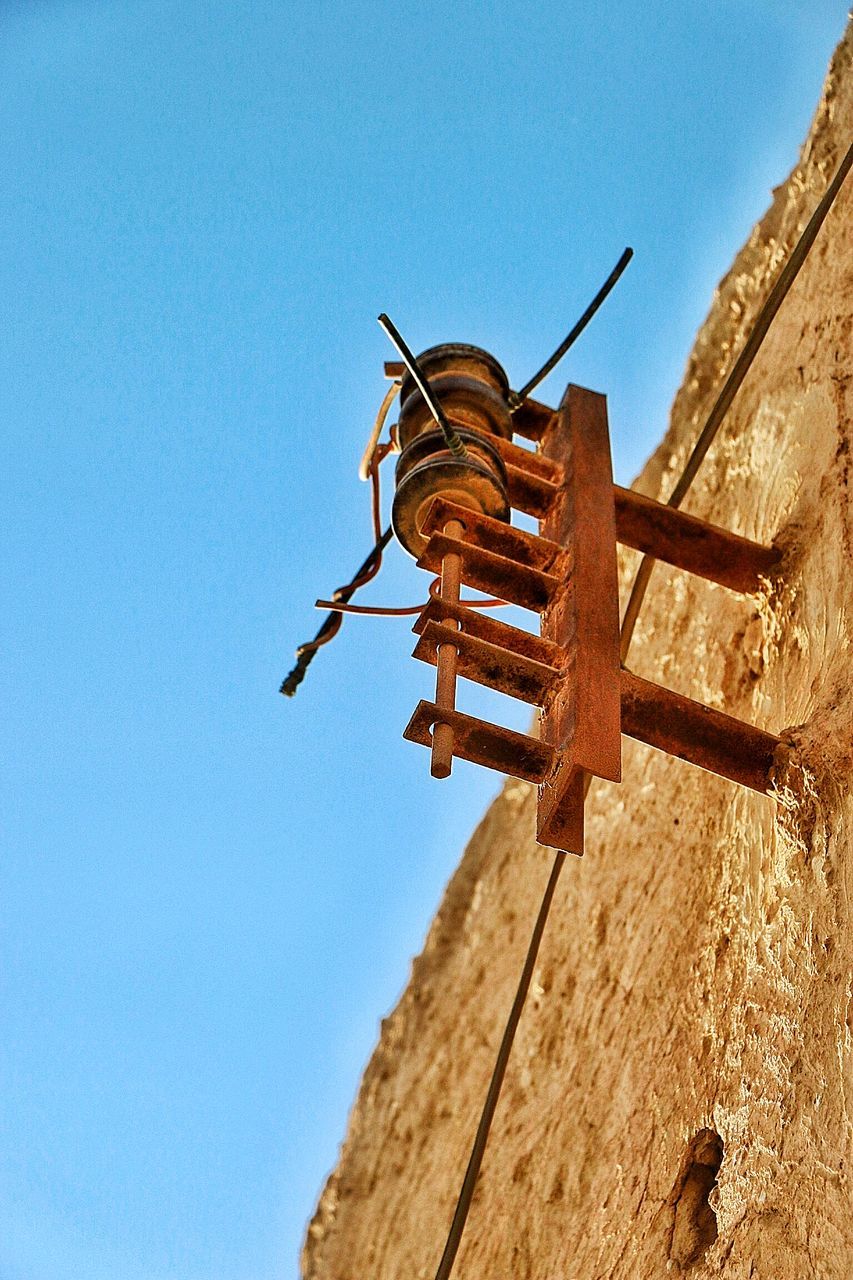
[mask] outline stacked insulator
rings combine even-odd
[[[414,381],[407,373],[401,387],[401,409],[397,432],[402,451],[396,467],[392,522],[397,539],[417,559],[428,541],[421,531],[430,506],[436,497],[444,497],[458,505],[504,521],[511,519],[505,469],[493,438],[512,439],[513,427],[508,403],[509,383],[503,368],[487,351],[467,344],[443,344],[425,351],[417,361],[446,417],[464,446],[465,457],[453,454]]]

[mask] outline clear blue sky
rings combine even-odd
[[[295,1276],[297,1251],[383,1013],[392,1006],[465,839],[498,780],[461,765],[445,785],[429,781],[426,754],[399,736],[431,673],[411,660],[407,622],[350,621],[291,703],[276,693],[295,646],[315,629],[312,601],[347,577],[370,545],[366,492],[355,471],[392,353],[374,318],[385,308],[417,350],[440,340],[475,341],[495,352],[518,386],[557,342],[627,243],[637,252],[622,285],[543,396],[555,399],[567,378],[608,392],[618,479],[629,482],[656,441],[713,287],[796,157],[846,14],[842,0],[737,0],[633,3],[367,4],[5,0],[0,17],[2,328],[4,735],[2,755],[0,1280],[269,1280]],[[423,597],[422,577],[399,551],[364,600],[405,603]]]

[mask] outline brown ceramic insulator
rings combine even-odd
[[[430,386],[448,419],[457,429],[468,428],[512,440],[513,431],[512,417],[506,400],[487,382],[465,375],[454,373],[434,376],[430,380]],[[401,445],[405,448],[420,432],[434,429],[434,419],[423,397],[416,388],[403,400],[398,425],[398,434]]]
[[[435,431],[416,437],[400,456],[395,473],[396,488],[392,508],[392,523],[396,536],[405,549],[417,559],[422,553],[428,540],[421,530],[434,498],[444,497],[462,507],[505,521],[509,520],[510,508],[506,485],[506,471],[501,458],[486,436],[462,429],[459,433],[469,455],[464,459],[457,459],[448,450],[441,432]]]
[[[490,386],[505,399],[509,393],[509,382],[506,374],[499,362],[488,352],[471,344],[453,343],[444,343],[428,349],[417,357],[419,367],[430,382],[436,377],[449,374],[458,374],[472,378]],[[413,378],[407,372],[403,378],[401,390],[401,403],[416,389]]]

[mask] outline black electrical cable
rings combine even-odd
[[[454,456],[460,459],[468,458],[468,451],[446,416],[416,358],[387,314],[383,313],[378,318],[379,323],[398,351],[425,401],[433,417],[443,434],[449,449]]]
[[[504,1031],[459,1197],[444,1251],[436,1275],[436,1280],[449,1280],[461,1239],[474,1191],[517,1028],[525,1003],[551,904],[560,874],[567,857],[566,853],[557,851],[531,937],[516,993]]]
[[[331,612],[325,618],[313,640],[300,646],[297,652],[297,662],[280,686],[280,693],[289,697],[294,696],[305,675],[310,664],[319,648],[333,638],[341,626],[343,615],[338,612]],[[347,603],[363,583],[369,577],[393,535],[393,531],[390,525],[381,536],[349,584],[335,593],[335,598],[342,603]]]
[[[616,284],[633,256],[633,249],[627,246],[614,268],[591,302],[563,341],[536,374],[517,392],[509,392],[509,403],[511,412],[515,412],[521,406],[531,393],[557,365],[587,326]]]
[[[781,271],[756,320],[745,343],[722,388],[667,504],[677,509],[688,491],[710,446],[768,331],[773,320],[804,262],[844,180],[853,164],[853,144],[851,144],[837,171]],[[621,657],[624,662],[656,561],[652,556],[644,556],[639,566],[625,610],[622,627]]]

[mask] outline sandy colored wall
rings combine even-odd
[[[742,598],[659,566],[629,661],[637,672],[783,735],[791,744],[774,803],[624,739],[624,785],[595,784],[588,805],[587,855],[563,873],[455,1274],[466,1280],[636,1280],[678,1274],[764,1280],[848,1280],[853,1275],[851,962],[853,958],[853,737],[850,643],[853,626],[853,544],[851,342],[853,323],[853,177],[828,220],[684,506],[693,513],[786,550],[781,572],[760,600]],[[508,784],[471,841],[363,1079],[339,1163],[324,1192],[306,1240],[302,1271],[307,1280],[415,1280],[434,1275],[495,1052],[551,859],[532,839],[535,795],[524,783]],[[800,163],[720,285],[674,405],[670,431],[636,486],[664,499],[785,253],[791,248],[853,135],[853,31],[837,53]],[[626,554],[621,568],[624,591],[636,562]]]

